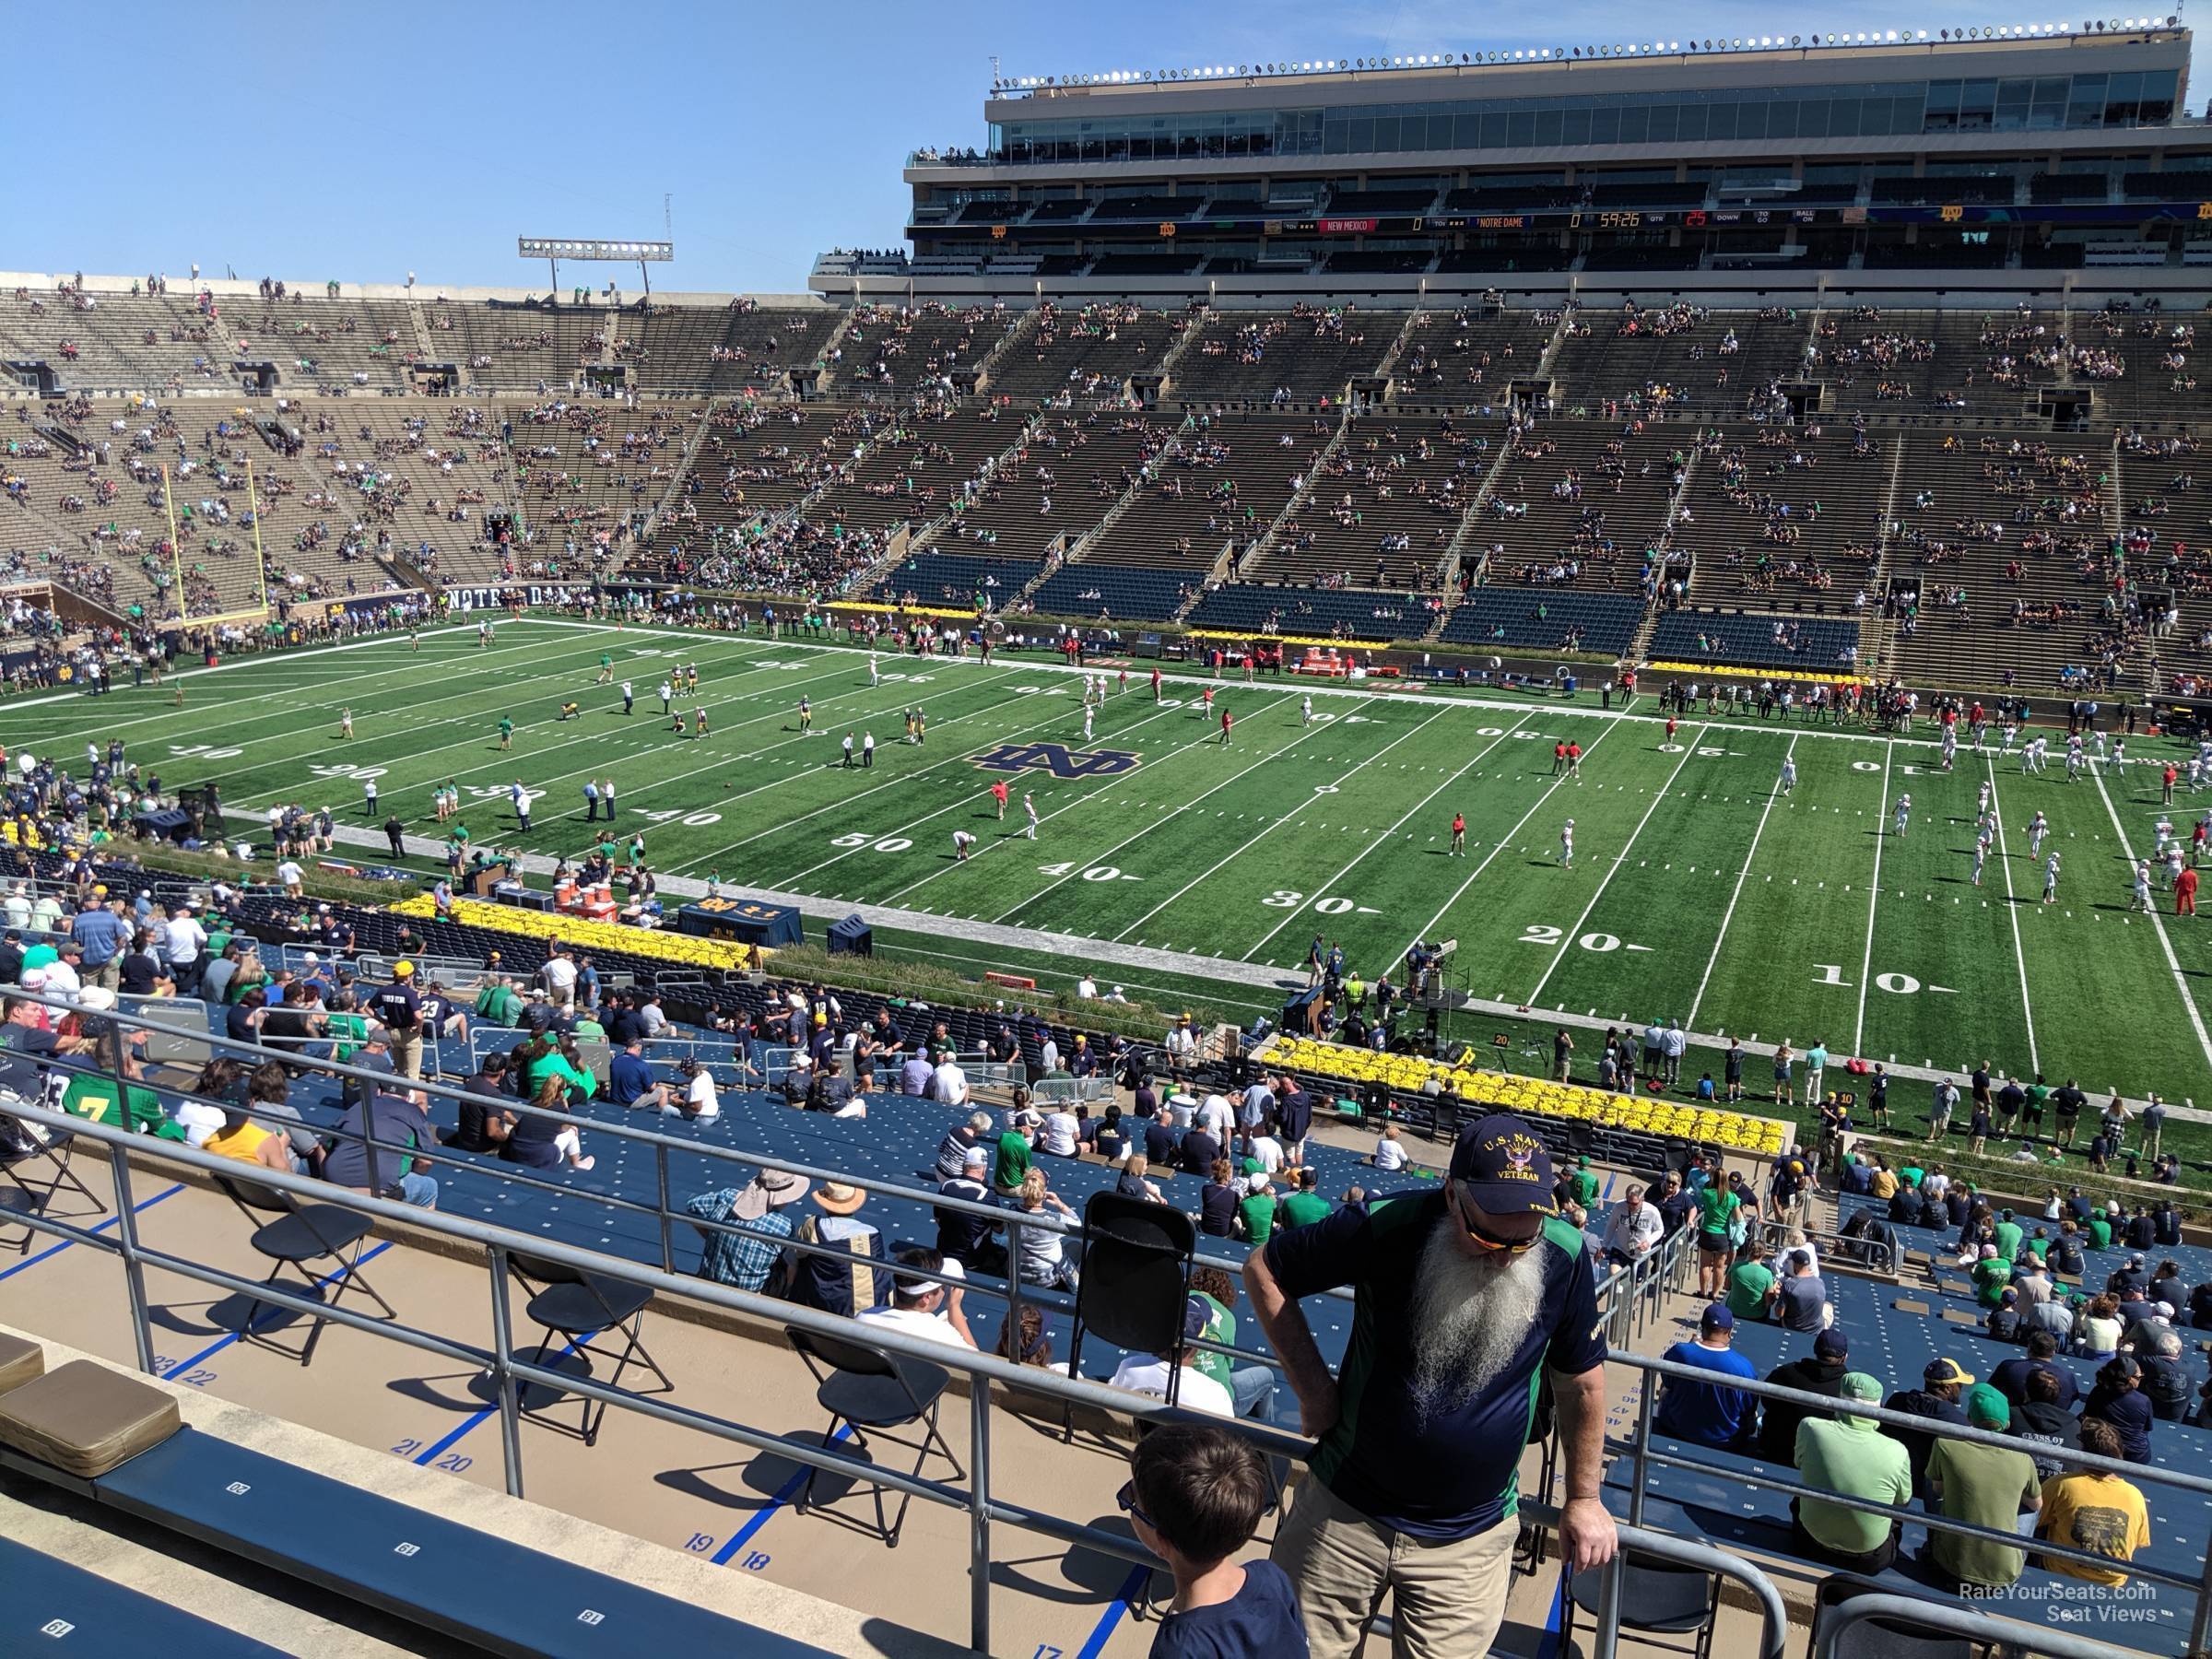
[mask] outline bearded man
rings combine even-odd
[[[1566,1457],[1561,1548],[1576,1572],[1596,1569],[1616,1553],[1616,1525],[1601,1501],[1605,1340],[1595,1304],[1594,1265],[1582,1234],[1557,1215],[1549,1156],[1524,1120],[1501,1113],[1462,1131],[1442,1188],[1383,1198],[1277,1234],[1245,1264],[1246,1290],[1300,1406],[1302,1430],[1319,1441],[1272,1553],[1294,1582],[1313,1659],[1340,1659],[1356,1652],[1390,1589],[1399,1659],[1443,1659],[1487,1653],[1502,1620],[1516,1536],[1517,1472],[1535,1415],[1538,1367],[1549,1375]],[[1331,1377],[1298,1300],[1347,1285],[1356,1290],[1355,1322],[1341,1377]]]

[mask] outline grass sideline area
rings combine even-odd
[[[478,649],[472,622],[327,651],[273,653],[96,700],[60,693],[0,706],[0,742],[71,755],[90,736],[120,735],[174,788],[218,781],[233,819],[278,801],[330,806],[359,833],[396,809],[416,833],[431,834],[430,790],[453,780],[477,836],[553,857],[585,846],[583,780],[616,781],[620,831],[641,831],[661,873],[794,896],[823,920],[863,901],[900,912],[879,935],[888,955],[971,973],[999,967],[1059,991],[1084,968],[1155,1006],[1245,1021],[1278,1010],[1312,936],[1338,943],[1371,982],[1417,938],[1455,938],[1449,985],[1525,1011],[1535,1036],[1552,1011],[1637,1023],[1674,1017],[1690,1030],[1960,1070],[1986,1058],[2006,1071],[2212,1105],[2212,1048],[2198,988],[2212,973],[2212,939],[2189,920],[2133,910],[2127,875],[2161,810],[2153,766],[2029,777],[1993,755],[1939,771],[1931,738],[1700,715],[1668,738],[1647,697],[1630,717],[1576,701],[1277,679],[1252,685],[1171,667],[1156,703],[1140,665],[1084,726],[1079,677],[1055,664],[883,657],[810,642],[528,617]],[[658,712],[660,677],[679,662],[700,667],[710,735],[675,736]],[[1969,881],[1976,792],[1989,782],[2003,830],[1981,888]],[[2059,903],[2041,904],[2041,872],[2020,836],[2041,810],[2064,857]],[[1071,952],[1060,939],[1144,948],[1146,966]],[[874,767],[841,766],[843,732],[876,734]],[[520,835],[507,796],[517,780],[535,794],[532,832]],[[1581,745],[1580,782],[1552,774],[1555,743]],[[1888,834],[1890,805],[1912,794],[1909,832]],[[925,741],[903,742],[903,710],[927,712]],[[1003,778],[1012,800],[1003,823],[984,792]],[[2178,746],[2140,739],[2132,760],[2178,754]],[[1561,866],[1559,830],[1576,820],[1574,866]],[[1452,814],[1467,818],[1465,854],[1448,846]],[[1038,839],[1022,836],[1024,794],[1038,806]],[[955,830],[979,837],[971,858],[953,856]],[[1798,772],[1793,794],[1777,793],[1785,756]],[[499,749],[500,718],[516,722],[513,750]]]

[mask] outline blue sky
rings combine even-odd
[[[899,239],[909,195],[899,176],[903,155],[920,144],[978,144],[993,53],[1008,75],[1642,40],[1663,12],[1614,0],[1552,12],[1520,6],[1494,14],[1432,1],[1189,6],[1135,0],[1106,6],[707,4],[471,1],[424,9],[214,0],[194,7],[112,0],[108,3],[10,7],[9,56],[21,66],[68,65],[73,97],[11,96],[0,111],[0,152],[13,157],[0,269],[223,274],[368,281],[543,286],[545,267],[515,257],[515,235],[659,237],[668,199],[678,258],[653,273],[658,288],[798,292],[816,252],[835,245],[887,246]],[[1841,27],[1851,19],[1726,0],[1697,9],[1700,36]],[[2022,24],[2058,15],[1977,4],[1882,18],[1885,28]]]

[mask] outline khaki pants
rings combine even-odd
[[[404,1031],[394,1030],[389,1032],[389,1052],[396,1072],[409,1078],[419,1079],[423,1050],[423,1035],[420,1027]]]
[[[1358,1651],[1388,1588],[1393,1596],[1394,1659],[1464,1659],[1487,1653],[1502,1621],[1511,1581],[1512,1554],[1520,1529],[1511,1518],[1471,1538],[1435,1543],[1395,1532],[1360,1513],[1311,1477],[1299,1483],[1272,1549],[1272,1558],[1293,1580],[1313,1659],[1347,1659]]]

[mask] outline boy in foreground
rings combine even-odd
[[[1263,1558],[1241,1565],[1230,1559],[1249,1542],[1272,1495],[1267,1470],[1259,1451],[1224,1429],[1200,1424],[1175,1424],[1154,1429],[1132,1451],[1132,1477],[1118,1497],[1139,1542],[1167,1563],[1175,1580],[1174,1598],[1150,1648],[1151,1659],[1302,1659],[1309,1653],[1290,1581],[1281,1569]]]

